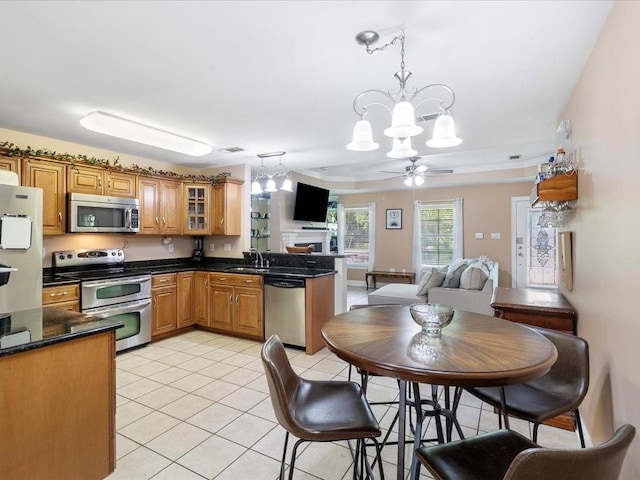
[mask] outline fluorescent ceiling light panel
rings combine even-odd
[[[116,116],[102,112],[96,110],[80,120],[80,124],[85,128],[92,131],[112,136],[193,156],[201,156],[212,152],[212,147],[207,144],[185,137]]]

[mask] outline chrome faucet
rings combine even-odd
[[[249,252],[250,254],[254,252],[256,253],[256,259],[254,264],[256,267],[260,267],[263,268],[264,266],[264,261],[261,252],[255,248],[250,248]],[[259,263],[258,261],[259,258]]]

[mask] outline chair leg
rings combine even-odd
[[[536,443],[537,443],[537,439],[539,426],[541,424],[537,423],[534,423],[533,430],[532,441]]]
[[[583,430],[580,417],[579,410],[576,408],[574,412],[576,425],[577,425],[578,432],[581,445],[582,448],[585,448],[585,442],[584,437]]]
[[[280,480],[284,480],[284,475],[286,459],[286,454],[288,443],[289,436],[289,432],[287,430],[285,433],[285,437],[283,453],[281,461],[280,477]]]
[[[294,469],[297,450],[298,446],[306,440],[299,439],[294,445],[291,456],[290,469],[289,476],[289,480],[293,480],[293,475]]]

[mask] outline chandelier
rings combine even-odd
[[[283,179],[280,189],[285,191],[292,192],[291,172],[282,164],[281,158],[286,152],[282,151],[258,154],[257,155],[261,160],[261,166],[256,174],[252,183],[251,192],[252,195],[258,195],[264,192],[272,193],[277,191],[276,183],[276,179]],[[279,163],[271,169],[264,166],[264,158],[279,157]],[[266,182],[264,190],[261,186],[266,178]]]
[[[394,75],[400,85],[399,90],[395,93],[374,89],[365,90],[356,96],[353,103],[354,112],[361,118],[354,126],[352,142],[347,145],[347,149],[354,151],[369,151],[377,149],[379,145],[373,141],[371,123],[364,119],[372,105],[381,106],[387,109],[392,115],[392,126],[384,130],[384,135],[393,138],[393,150],[386,155],[391,158],[410,158],[418,153],[411,148],[411,138],[423,132],[423,128],[416,125],[416,121],[424,121],[435,120],[432,138],[425,142],[427,146],[437,148],[452,147],[460,144],[462,140],[456,136],[455,125],[450,109],[455,102],[455,94],[451,88],[443,84],[430,84],[419,89],[407,90],[406,83],[412,73],[405,70],[405,39],[404,34],[395,37],[389,42],[379,47],[369,48],[380,39],[376,31],[363,31],[356,36],[356,40],[360,45],[364,45],[368,54],[383,50],[399,41],[401,46],[401,53],[400,71]],[[416,117],[415,112],[424,104],[429,104],[431,109]],[[424,95],[430,91],[430,96]]]

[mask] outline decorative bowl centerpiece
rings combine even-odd
[[[305,247],[291,246],[285,246],[286,249],[288,253],[310,253],[314,251],[314,246],[315,245],[311,244]]]
[[[437,338],[441,336],[441,330],[445,327],[452,321],[454,312],[452,308],[448,306],[439,304],[419,303],[410,305],[409,309],[413,320],[422,328],[422,332],[428,336]]]

